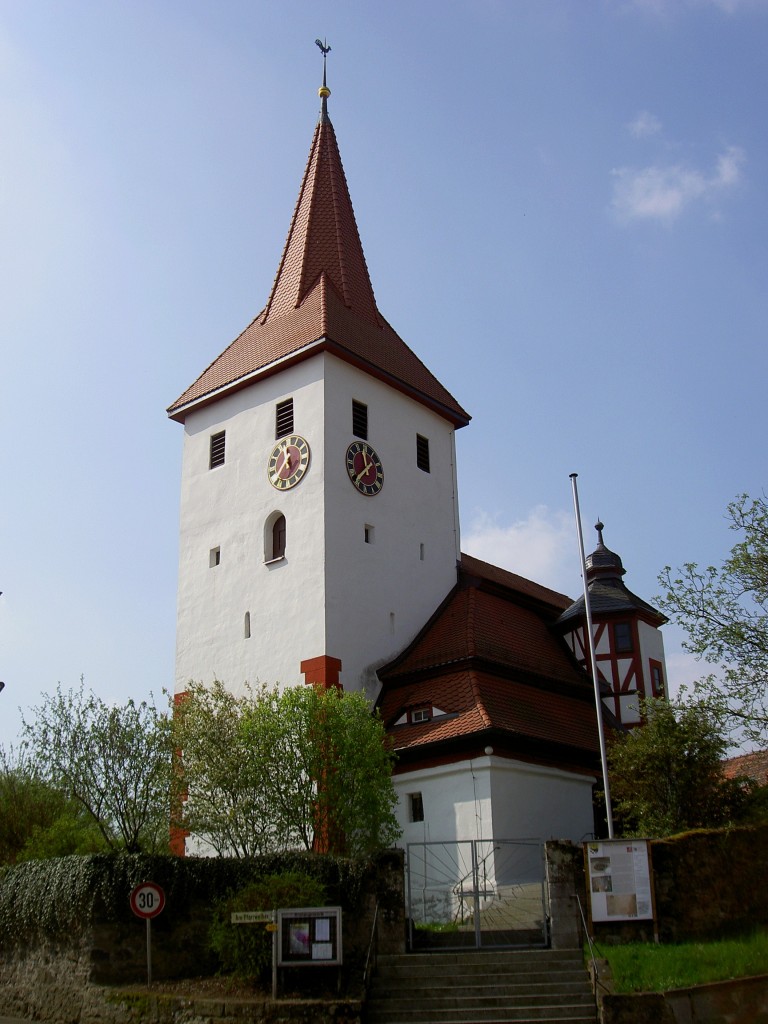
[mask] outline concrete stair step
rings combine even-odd
[[[451,986],[444,991],[436,993],[420,993],[418,997],[421,1002],[427,1002],[431,1005],[451,1005],[472,1002],[480,1003],[492,1000],[494,1005],[507,1004],[522,1004],[528,1002],[532,1005],[537,1003],[569,1001],[573,1003],[593,1000],[592,990],[587,983],[578,987],[574,986],[565,990],[552,985],[546,988],[528,987],[510,987],[502,985],[470,986]],[[379,998],[386,999],[389,1004],[413,1005],[414,994],[412,990],[395,988],[386,989],[375,988],[371,990],[371,998],[375,999]]]
[[[369,1024],[521,1024],[526,1022],[542,1024],[595,1024],[597,1018],[594,998],[580,951],[527,950],[523,951],[424,953],[381,957],[368,997],[366,1019]]]

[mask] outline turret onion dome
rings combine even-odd
[[[595,527],[598,534],[598,542],[594,551],[586,557],[586,574],[592,614],[598,616],[613,613],[637,613],[656,627],[668,621],[664,615],[629,590],[621,579],[626,573],[620,556],[606,547],[603,540],[604,523],[598,521]],[[585,615],[583,594],[563,612],[557,621],[559,626]]]

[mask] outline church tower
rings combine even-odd
[[[598,542],[596,548],[586,559],[586,572],[595,639],[595,656],[600,677],[604,685],[603,704],[620,724],[629,727],[640,725],[639,698],[664,696],[666,674],[662,633],[659,628],[667,621],[666,617],[629,590],[621,579],[626,573],[619,555],[607,548],[603,541],[603,523],[597,522]],[[590,665],[583,595],[559,616],[558,625],[575,657],[590,672]]]
[[[236,693],[247,683],[339,685],[377,695],[376,669],[403,650],[455,584],[460,551],[454,434],[470,417],[379,313],[367,269],[328,106],[324,74],[320,115],[276,278],[263,311],[168,409],[169,417],[184,425],[177,623],[176,693],[183,692],[191,679],[209,684],[215,677]]]

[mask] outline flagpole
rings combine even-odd
[[[595,706],[601,758],[608,832],[608,838],[612,839],[614,835],[605,737],[598,671],[597,667],[592,619],[580,512],[576,479],[579,474],[570,473],[572,488],[582,575],[587,634],[595,698]]]

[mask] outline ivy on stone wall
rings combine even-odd
[[[252,859],[190,858],[144,854],[102,854],[26,862],[0,870],[0,946],[7,948],[37,937],[52,940],[74,937],[85,932],[95,920],[109,922],[133,920],[129,905],[130,891],[140,883],[151,879],[161,885],[166,893],[166,912],[184,913],[192,906],[213,905],[261,877],[294,871],[314,877],[323,885],[331,902],[346,908],[356,907],[362,898],[370,862],[297,852],[271,855]]]

